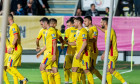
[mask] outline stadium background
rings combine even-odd
[[[116,67],[126,80],[131,84],[140,84],[139,77],[140,79],[140,60],[139,62],[140,56],[140,37],[139,39],[140,33],[139,34],[140,29],[139,26],[140,18],[138,17],[115,17],[113,20],[113,28],[116,30],[117,34],[118,43],[119,55],[118,61]],[[23,49],[22,58],[22,66],[17,69],[23,74],[23,75],[29,79],[29,84],[43,84],[41,77],[41,75],[39,69],[39,63],[41,62],[43,55],[38,60],[36,57],[37,52],[35,50],[36,46],[35,45],[35,41],[39,31],[41,28],[39,21],[41,17],[45,16],[15,16],[15,21],[18,25],[20,27],[22,42]],[[93,2],[91,0],[87,0],[87,2],[83,3],[85,0],[49,0],[48,2],[50,6],[51,13],[49,14],[46,10],[46,16],[45,17],[52,18],[52,17],[57,19],[58,20],[57,27],[60,31],[63,24],[64,25],[66,26],[66,21],[69,17],[66,16],[71,16],[75,15],[76,11],[80,3],[80,8],[83,9],[83,13],[88,9],[90,8],[88,3],[94,3],[96,1],[102,1],[104,5],[98,4],[97,2],[97,9],[102,12],[106,11],[105,10],[105,7],[109,6],[109,0],[108,1],[102,0],[93,0]],[[99,30],[98,48],[100,49],[99,55],[97,59],[97,70],[98,68],[102,74],[103,66],[103,61],[101,61],[100,57],[103,52],[104,48],[104,34]],[[135,33],[134,31],[135,40],[133,60],[133,71],[130,71],[131,65],[131,38],[132,30],[134,27]],[[64,79],[63,66],[65,55],[64,57],[64,52],[63,50],[59,59],[60,64],[59,67],[59,71],[61,75],[61,80],[62,84],[64,84]],[[100,19],[101,17],[94,17],[93,20],[93,24],[100,24]],[[102,82],[94,76],[95,82],[95,84],[99,84]],[[117,79],[113,78],[113,84],[120,84],[120,83]],[[10,83],[13,84],[13,82],[12,75],[11,77],[8,73],[8,78],[10,79]],[[116,13],[118,12],[117,9],[117,5],[115,1],[115,5],[116,4],[114,8]],[[128,13],[127,7],[123,7],[126,14]],[[42,48],[43,44],[42,40],[41,39],[40,43]],[[0,26],[1,24],[1,16],[0,18]],[[101,14],[102,17],[104,14]],[[7,35],[8,37],[8,33],[7,31]]]

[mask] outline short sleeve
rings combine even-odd
[[[18,32],[18,28],[16,24],[14,27],[13,25],[11,29],[13,34],[14,35],[20,33]]]
[[[50,34],[52,38],[52,40],[56,40],[56,31],[55,30],[51,30],[50,33]]]
[[[93,38],[96,38],[98,36],[98,32],[97,28],[94,28],[93,32],[93,36],[92,34]]]
[[[37,38],[39,41],[42,37],[42,30],[41,29],[38,35]]]
[[[59,39],[61,37],[61,33],[60,30],[57,30],[57,35]]]
[[[87,40],[87,31],[86,30],[82,31],[81,32],[80,36],[81,36],[83,41],[86,40]]]
[[[68,38],[70,33],[68,28],[67,30],[66,28],[65,34],[65,38]]]

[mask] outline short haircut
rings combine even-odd
[[[71,21],[67,20],[66,23],[69,23]]]
[[[74,19],[80,21],[81,25],[83,22],[83,21],[82,17],[77,17]]]
[[[105,7],[108,9],[109,11],[109,7]]]
[[[87,19],[91,21],[92,24],[92,17],[90,16],[85,16],[84,19]]]
[[[9,16],[12,20],[14,18],[12,14],[9,14],[8,18]]]
[[[95,8],[95,4],[94,3],[90,5],[91,7],[94,6]]]
[[[52,18],[48,21],[51,22],[57,23],[57,20],[54,18]]]
[[[40,21],[47,22],[49,25],[49,19],[45,17],[44,17],[40,19]]]
[[[70,17],[69,19],[69,23],[70,21],[73,25],[74,23],[74,21],[75,17]]]
[[[102,20],[107,22],[108,25],[108,17],[103,17]]]

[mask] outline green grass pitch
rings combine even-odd
[[[26,68],[18,68],[19,72],[24,75],[24,76],[28,78],[29,81],[28,84],[43,84],[40,71],[38,70],[40,69],[35,68],[37,69],[32,69],[28,68],[30,69]],[[122,75],[126,81],[127,81],[131,84],[140,84],[140,70],[132,70],[134,71],[130,72],[122,74]],[[59,71],[61,78],[61,84],[64,84],[64,72],[62,68],[60,68]],[[113,78],[113,84],[121,84],[121,82],[114,77]],[[11,77],[8,73],[8,79],[10,80],[10,84],[15,84],[13,82],[12,75]],[[101,81],[97,78],[98,79],[94,79],[95,84],[101,84]],[[117,70],[120,72],[124,72],[128,70],[126,70]],[[95,78],[96,78],[95,74],[94,77]],[[102,73],[101,69],[100,72]],[[70,81],[71,83],[71,80]]]

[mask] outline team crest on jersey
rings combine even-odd
[[[85,34],[82,34],[82,37],[85,37]]]
[[[53,38],[55,35],[55,34],[51,34]]]
[[[12,31],[15,31],[15,28],[13,28]]]

